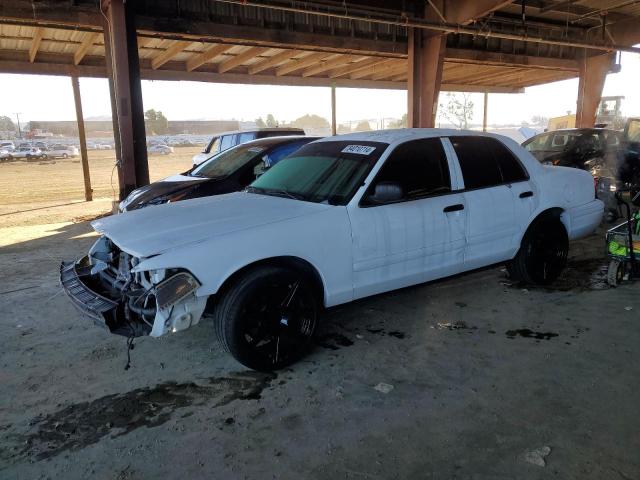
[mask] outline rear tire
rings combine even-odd
[[[67,153],[63,153],[62,157],[63,159],[67,159],[68,158],[68,154]]]
[[[518,252],[512,261],[506,265],[510,276],[513,280],[535,285],[548,285],[557,279],[566,266],[568,254],[568,236],[565,228],[559,218],[551,216],[545,216],[534,221],[525,234]]]
[[[304,274],[290,269],[279,267],[262,267],[249,271],[238,278],[228,290],[224,291],[215,309],[214,321],[217,337],[224,348],[240,363],[252,369],[260,371],[272,371],[288,366],[303,357],[310,350],[317,323],[319,308],[319,300],[311,282]]]

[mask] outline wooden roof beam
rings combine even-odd
[[[332,53],[322,52],[315,52],[302,58],[298,60],[293,60],[287,63],[279,68],[275,71],[276,76],[280,76],[287,75],[295,71],[302,69],[322,60],[328,57],[332,57],[336,54]]]
[[[265,47],[250,47],[250,48],[219,64],[218,69],[218,73],[223,73],[243,64],[252,59],[258,56],[269,49]]]
[[[330,73],[329,78],[337,78],[357,72],[367,68],[377,63],[381,62],[381,57],[368,57],[368,58],[334,70]],[[388,60],[386,59],[382,59],[383,62]]]
[[[190,72],[198,68],[206,63],[211,61],[222,54],[234,47],[234,45],[224,44],[218,44],[204,50],[204,51],[193,55],[192,57],[187,60],[186,65],[186,70]]]
[[[426,3],[425,14],[427,20],[441,22],[443,17],[446,22],[452,24],[463,25],[468,24],[512,3],[514,0],[433,0],[432,2]]]
[[[354,60],[360,60],[368,57],[353,55],[341,55],[337,57],[323,62],[322,62],[317,65],[309,67],[302,72],[302,76],[305,77],[313,76],[323,72],[347,65]]]
[[[293,57],[302,51],[296,50],[292,50],[286,49],[270,57],[266,58],[262,61],[254,64],[249,67],[248,73],[253,75],[263,71],[281,64],[284,62],[289,60]]]
[[[79,65],[82,61],[85,56],[91,48],[95,42],[101,34],[97,32],[87,32],[82,41],[76,50],[74,54],[74,65]]]
[[[194,42],[178,40],[172,43],[168,48],[157,55],[151,60],[151,67],[155,70],[159,68],[184,50]]]
[[[40,45],[44,34],[44,28],[38,26],[35,30],[32,40],[29,52],[29,58],[30,64],[34,62]]]
[[[360,70],[350,75],[350,79],[357,79],[366,77],[388,71],[398,67],[398,61],[394,59],[389,59],[375,64],[365,69]],[[401,62],[401,64],[404,63],[406,62]]]

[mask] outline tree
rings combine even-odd
[[[324,118],[317,115],[311,115],[307,114],[291,122],[290,126],[304,129],[310,132],[321,132],[326,131],[330,129],[330,125],[328,121]]]
[[[388,128],[392,129],[405,128],[407,127],[407,114],[403,114],[403,116],[399,119],[390,121],[388,125]]]
[[[168,121],[161,111],[155,111],[154,109],[150,109],[145,112],[145,123],[147,128],[152,134],[161,135],[168,133]]]
[[[15,125],[11,119],[7,116],[0,116],[0,131],[4,131],[13,132],[17,130],[16,126]]]
[[[441,114],[445,119],[460,129],[467,129],[471,120],[473,119],[473,111],[474,105],[472,100],[470,94],[466,93],[457,94],[449,92],[446,95],[446,104],[440,104],[439,107]]]
[[[360,121],[359,121],[355,128],[356,133],[357,132],[364,131],[370,131],[371,129],[369,122],[366,120],[362,120]]]
[[[255,121],[257,128],[264,128],[266,127],[266,123],[265,122],[262,118],[263,117],[260,117],[255,120]]]
[[[337,134],[342,134],[351,133],[351,128],[349,124],[339,124],[337,128]]]
[[[273,128],[278,127],[278,123],[274,117],[271,113],[269,113],[266,118],[266,126],[270,128]]]
[[[540,115],[535,115],[531,117],[531,124],[543,127],[546,127],[548,124],[548,118],[544,116]]]

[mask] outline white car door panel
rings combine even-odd
[[[409,142],[400,145],[389,157],[372,183],[372,188],[379,182],[399,178],[407,198],[395,203],[354,207],[349,210],[353,233],[353,251],[354,293],[357,298],[422,282],[457,272],[462,263],[465,243],[465,221],[464,198],[462,194],[450,193],[451,188],[447,159],[439,139],[430,139],[416,144]],[[411,192],[425,193],[426,197],[411,199]],[[446,213],[445,208],[463,206]],[[429,189],[439,192],[429,196]],[[417,174],[417,178],[405,178]],[[450,192],[438,194],[444,189]],[[423,170],[414,173],[414,169]]]

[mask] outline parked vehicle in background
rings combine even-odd
[[[74,146],[59,144],[54,144],[46,150],[46,156],[50,158],[71,158],[78,157],[79,153],[78,149]]]
[[[38,148],[28,146],[26,147],[19,147],[18,149],[11,153],[11,157],[18,159],[23,158],[28,160],[35,159],[39,159],[47,156]]]
[[[569,241],[592,233],[600,222],[604,205],[594,198],[593,178],[585,171],[544,166],[511,139],[477,132],[434,129],[400,129],[331,137],[310,143],[276,164],[244,191],[172,203],[99,219],[91,224],[101,236],[83,259],[61,265],[61,284],[77,308],[111,331],[124,336],[159,336],[198,324],[205,311],[214,318],[215,331],[223,346],[241,363],[256,370],[273,370],[295,362],[310,348],[322,308],[506,261],[512,279],[535,284],[550,284],[565,268]]]
[[[150,154],[156,154],[167,155],[173,153],[174,153],[174,148],[164,144],[156,144],[148,147],[147,152]]]
[[[321,137],[311,137],[291,136],[289,137],[274,137],[252,141],[232,148],[218,154],[207,161],[182,174],[171,176],[135,190],[124,200],[120,203],[119,212],[134,210],[149,206],[207,196],[224,194],[241,190],[278,162],[304,145]]]
[[[261,129],[226,132],[213,136],[201,153],[197,154],[193,157],[193,164],[198,165],[212,156],[228,149],[234,146],[245,143],[252,140],[263,138],[278,136],[305,135],[304,129],[295,128],[259,128]]]
[[[8,150],[4,148],[0,148],[0,160],[4,160],[11,159],[11,152]]]
[[[3,141],[1,142],[0,143],[0,150],[12,151],[16,149],[14,142],[10,141]]]
[[[624,137],[622,132],[615,130],[600,128],[583,128],[558,130],[537,135],[523,142],[522,146],[542,163],[548,165],[571,167],[589,171],[594,176],[594,184],[598,198],[604,202],[608,220],[612,221],[619,217],[618,203],[615,197],[616,186],[619,175],[619,158],[624,148]]]

